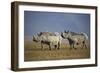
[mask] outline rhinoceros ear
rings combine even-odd
[[[34,38],[37,36],[33,35],[33,39]]]
[[[40,36],[41,32],[39,34],[39,32],[35,35]]]
[[[37,35],[40,36],[44,33],[42,32],[38,32]]]
[[[32,39],[34,40],[35,37],[34,34]]]

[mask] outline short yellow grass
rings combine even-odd
[[[80,45],[75,47],[77,47],[76,51],[75,49],[70,49],[69,44],[64,43],[62,44],[61,45],[59,50],[54,48],[53,46],[51,50],[50,51],[48,45],[44,45],[44,47],[45,48],[41,49],[41,45],[42,44],[31,41],[24,41],[24,49],[25,47],[24,54],[24,61],[36,61],[51,60],[56,60],[71,59],[79,59],[90,58],[90,49],[88,44],[88,48],[82,48],[84,49],[79,48],[82,47]]]

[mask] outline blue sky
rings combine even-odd
[[[67,30],[71,31],[78,32],[83,32],[87,34],[89,37],[90,35],[90,14],[74,13],[69,13],[53,12],[47,12],[31,11],[24,11],[24,36],[31,36],[37,33],[42,31],[45,32],[43,31],[54,32],[63,32],[64,30],[69,31]]]

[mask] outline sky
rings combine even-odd
[[[70,30],[68,31],[79,32],[77,33],[82,32],[83,32],[87,34],[89,38],[90,36],[90,14],[76,13],[69,13],[53,12],[48,12],[32,11],[24,11],[24,36],[32,36],[37,33],[42,32],[48,31],[49,32],[62,32],[66,30],[66,31]]]

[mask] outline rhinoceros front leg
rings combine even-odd
[[[43,42],[41,40],[41,51],[43,48]]]
[[[58,48],[57,48],[59,51],[60,47],[60,42],[58,42]]]
[[[51,50],[51,43],[49,43],[49,50]]]

